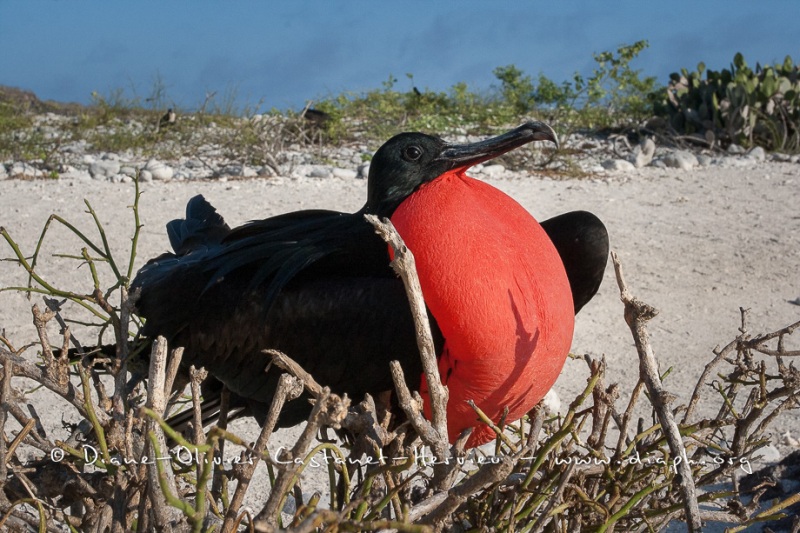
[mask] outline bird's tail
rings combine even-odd
[[[220,244],[225,237],[231,232],[230,228],[212,205],[201,195],[198,195],[189,200],[186,209],[186,218],[173,220],[167,224],[167,231],[171,246],[177,255],[184,255],[196,249],[205,249]]]

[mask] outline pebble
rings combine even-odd
[[[800,447],[800,441],[792,436],[791,432],[787,430],[786,432],[781,435],[781,440],[782,444],[795,447]]]
[[[506,169],[503,165],[499,164],[490,164],[483,167],[481,171],[482,174],[489,177],[497,177],[504,173]]]
[[[155,159],[150,159],[143,169],[147,171],[151,174],[151,181],[154,180],[167,181],[172,179],[174,172],[174,170],[168,165]]]
[[[554,415],[560,413],[561,403],[560,399],[558,395],[554,389],[550,389],[542,400],[542,403],[544,407],[549,414]]]
[[[362,164],[358,166],[357,173],[357,178],[360,179],[367,179],[369,173],[370,163],[367,162]]]
[[[761,456],[759,461],[766,463],[778,463],[781,459],[781,453],[774,445],[768,445],[761,448],[754,453],[754,456]]]
[[[699,164],[696,156],[690,152],[681,150],[673,152],[667,154],[661,159],[666,166],[670,168],[676,168],[684,170],[690,170]]]
[[[746,157],[753,159],[758,162],[762,162],[766,160],[766,153],[763,147],[757,146],[753,148],[748,152],[747,151]]]
[[[697,157],[698,163],[701,167],[707,167],[711,166],[714,162],[713,158],[707,155],[703,154],[699,154],[695,157]]]
[[[93,178],[99,180],[106,179],[120,172],[121,166],[118,161],[110,160],[97,160],[89,165],[89,172]]]
[[[121,167],[119,173],[130,177],[135,177],[136,175],[136,170],[133,166],[127,165]]]
[[[312,168],[308,173],[308,177],[319,178],[327,178],[331,176],[331,171],[325,167],[317,166]]]
[[[337,168],[333,168],[332,173],[333,176],[338,178],[345,179],[355,179],[357,176],[357,172],[353,170],[347,169]]]
[[[7,179],[8,177],[8,173],[5,166],[6,165],[0,164],[0,180]]]
[[[234,165],[228,165],[224,167],[220,170],[219,175],[240,177],[251,178],[257,176],[258,174],[254,169],[246,165],[232,164]]]
[[[727,151],[729,154],[740,155],[745,153],[746,151],[743,147],[737,144],[732,144],[728,146]]]
[[[602,162],[601,164],[603,168],[609,171],[618,172],[627,172],[635,170],[636,167],[634,163],[621,159],[610,159]]]
[[[65,180],[88,181],[92,179],[91,174],[86,170],[82,170],[69,166],[64,169],[64,172],[60,172],[59,178]]]
[[[629,161],[637,168],[641,168],[647,166],[652,162],[655,152],[656,146],[654,141],[648,137],[643,140],[640,144],[635,147],[631,153],[630,159]]]
[[[38,169],[27,163],[21,162],[15,162],[11,167],[7,173],[12,177],[31,177],[35,178],[44,177],[42,171]]]

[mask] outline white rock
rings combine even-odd
[[[90,181],[92,178],[91,174],[85,170],[79,170],[73,167],[67,167],[64,172],[60,173],[59,178],[63,180]]]
[[[172,179],[174,172],[172,168],[164,163],[154,159],[150,159],[145,166],[144,169],[150,172],[153,180],[158,180],[167,181]]]
[[[355,179],[357,176],[357,172],[350,169],[333,168],[332,172],[333,176],[338,178],[345,179]]]
[[[43,175],[42,171],[34,167],[27,163],[23,162],[15,162],[11,167],[7,173],[12,177],[32,177],[36,178],[44,176]]]
[[[680,150],[666,154],[662,159],[664,163],[667,167],[685,170],[690,170],[699,164],[695,155],[690,152]]]
[[[629,160],[636,168],[641,168],[647,166],[652,162],[656,147],[655,142],[649,137],[643,140],[640,144],[635,147],[631,153]]]
[[[329,178],[331,175],[331,171],[325,167],[318,166],[313,168],[312,168],[308,174],[309,177],[320,178]]]
[[[119,173],[130,177],[135,177],[136,175],[136,170],[133,166],[127,165],[121,167]]]
[[[604,169],[615,172],[627,172],[635,170],[636,166],[632,163],[628,161],[620,159],[610,159],[602,162],[601,164]]]
[[[787,430],[786,432],[781,435],[781,440],[782,444],[796,447],[800,446],[800,441],[792,436],[791,432]],[[800,300],[800,298],[797,299]]]
[[[561,408],[561,402],[559,397],[554,389],[550,389],[542,400],[542,403],[545,409],[549,414],[554,415],[559,413]]]
[[[90,164],[89,168],[89,172],[94,179],[104,179],[117,174],[120,172],[121,165],[117,161],[107,160],[98,160]]]
[[[148,170],[144,169],[140,171],[139,176],[139,180],[142,182],[152,182],[153,180],[153,174]]]
[[[781,459],[781,455],[779,451],[774,445],[768,445],[761,448],[754,453],[754,456],[761,456],[760,461],[767,463],[778,463]]]
[[[367,179],[369,172],[370,164],[371,163],[367,162],[358,166],[357,174],[357,178],[360,179]]]
[[[728,146],[727,151],[729,154],[740,155],[738,154],[743,154],[745,153],[745,149],[741,146],[737,144],[732,144]]]
[[[696,156],[698,161],[698,164],[702,167],[709,167],[715,160],[711,157],[707,155],[701,154],[700,154]]]
[[[483,175],[491,177],[496,177],[504,173],[506,169],[503,165],[494,163],[496,164],[492,164],[484,166],[481,171]]]
[[[7,179],[8,177],[8,173],[4,164],[0,164],[0,180]]]
[[[244,165],[234,164],[226,165],[226,166],[219,170],[219,176],[244,176]]]
[[[756,161],[761,162],[765,161],[766,157],[766,153],[763,147],[759,146],[756,146],[749,151],[746,155],[749,158],[755,159]]]

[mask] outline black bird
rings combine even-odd
[[[503,193],[463,175],[465,169],[534,140],[556,140],[553,130],[544,124],[533,121],[501,136],[473,144],[451,145],[438,138],[419,133],[399,134],[379,148],[370,165],[367,203],[356,213],[316,210],[288,213],[231,229],[201,195],[189,200],[185,220],[174,220],[166,226],[173,250],[150,261],[140,270],[132,284],[139,315],[147,319],[142,333],[147,336],[164,335],[172,346],[184,346],[184,364],[202,366],[248,404],[250,414],[262,422],[279,377],[278,370],[263,372],[269,360],[260,352],[267,348],[282,350],[304,367],[318,382],[355,399],[393,389],[388,363],[394,359],[402,363],[410,388],[420,389],[421,368],[413,324],[403,286],[390,267],[387,246],[364,218],[365,213],[389,218],[407,200],[444,176],[498,195]],[[557,251],[555,268],[568,281],[567,296],[571,287],[570,318],[596,294],[608,257],[608,236],[602,223],[591,213],[575,211],[541,223]],[[311,408],[307,401],[289,402],[278,423],[285,428],[305,420]],[[436,311],[429,310],[437,353],[455,357],[445,347],[455,339],[446,339],[437,321]],[[569,343],[553,366],[557,377]],[[452,428],[457,435],[464,427]]]
[[[160,129],[174,125],[177,119],[177,115],[173,108],[169,108],[167,112],[161,117],[159,121],[158,127],[159,131]]]

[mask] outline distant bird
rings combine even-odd
[[[316,127],[323,127],[329,122],[331,118],[329,113],[309,107],[303,111],[302,115],[306,120],[310,124]]]
[[[400,133],[377,150],[369,169],[367,202],[356,214],[321,210],[299,211],[248,223],[232,230],[201,195],[188,202],[186,219],[171,221],[166,228],[174,251],[153,259],[140,270],[132,284],[139,314],[147,320],[142,333],[148,336],[164,335],[173,346],[184,346],[184,364],[202,366],[248,404],[249,412],[262,422],[281,373],[274,369],[264,372],[268,359],[260,352],[268,347],[284,351],[315,377],[318,382],[355,399],[393,389],[388,362],[399,360],[411,388],[420,390],[430,410],[410,312],[403,285],[390,268],[388,248],[364,219],[364,213],[390,218],[416,258],[417,269],[431,321],[442,380],[449,387],[448,432],[452,442],[467,428],[475,428],[467,444],[471,447],[495,438],[491,430],[480,423],[466,401],[472,399],[495,422],[508,407],[507,422],[519,419],[541,399],[559,375],[571,343],[575,313],[593,297],[601,282],[608,255],[608,236],[602,223],[591,213],[573,212],[539,223],[514,200],[497,189],[465,175],[467,169],[534,140],[558,140],[548,125],[533,121],[500,136],[472,144],[454,145],[421,133]],[[278,424],[288,427],[307,419],[309,403],[298,399],[286,405]]]
[[[169,126],[174,125],[177,119],[177,115],[173,108],[169,108],[167,112],[162,116],[159,122],[159,130],[165,127]]]

